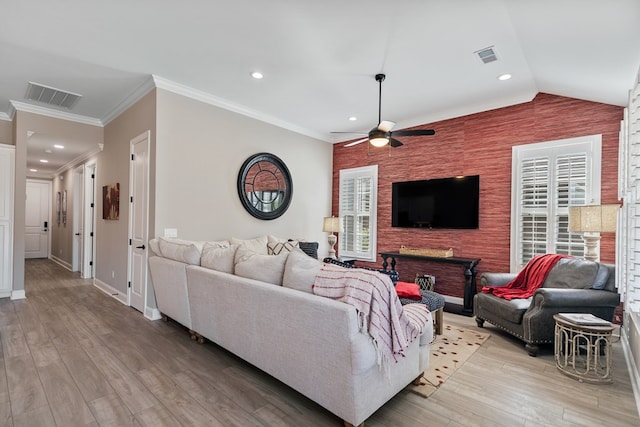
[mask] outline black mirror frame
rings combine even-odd
[[[263,220],[271,220],[280,217],[288,208],[292,199],[293,187],[290,173],[284,162],[278,157],[272,154],[263,152],[250,156],[242,165],[239,172],[237,182],[237,189],[240,200],[246,211],[256,218]],[[245,183],[248,174],[253,165],[261,161],[268,162],[276,166],[281,172],[284,180],[285,188],[282,202],[278,208],[269,212],[264,212],[258,209],[252,204],[245,191]]]

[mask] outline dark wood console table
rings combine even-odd
[[[473,299],[477,291],[476,286],[476,282],[477,266],[481,259],[477,258],[438,257],[425,256],[409,254],[402,254],[398,252],[380,252],[383,259],[382,268],[387,270],[389,265],[388,258],[391,258],[390,264],[391,269],[395,271],[396,262],[396,258],[412,259],[416,260],[439,263],[443,263],[458,264],[464,267],[465,284],[464,293],[463,314],[473,315]]]

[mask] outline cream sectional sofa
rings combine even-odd
[[[377,364],[377,352],[368,334],[361,332],[355,308],[348,304],[311,294],[311,286],[322,263],[285,243],[265,237],[259,239],[216,242],[194,242],[160,238],[151,241],[150,246],[155,255],[150,257],[149,265],[159,311],[188,328],[196,338],[205,337],[271,375],[319,404],[342,419],[346,425],[361,425],[374,412],[426,370],[429,360],[429,344],[434,336],[431,318],[425,324],[422,335],[411,343],[398,363],[390,362],[388,372]],[[269,247],[276,247],[280,253],[270,255]]]

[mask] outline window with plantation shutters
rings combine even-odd
[[[376,221],[377,203],[377,179],[378,169],[375,165],[366,167],[341,170],[340,175],[339,208],[339,215],[343,221],[343,232],[339,234],[339,255],[343,258],[352,258],[361,260],[376,261],[376,235],[377,225]]]
[[[572,233],[568,231],[570,205],[600,204],[600,174],[601,140],[600,134],[592,136],[513,147],[512,217],[511,240],[511,271],[518,272],[533,256],[548,253],[566,254],[581,257],[584,252],[584,243],[580,233]]]

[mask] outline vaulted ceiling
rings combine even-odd
[[[335,142],[331,131],[367,131],[378,123],[378,87],[373,75],[386,72],[382,98],[382,118],[396,122],[398,129],[528,101],[541,92],[624,106],[640,66],[640,0],[349,0],[194,0],[183,2],[149,0],[123,1],[68,0],[55,2],[21,0],[3,3],[0,30],[0,118],[9,119],[15,109],[43,108],[98,124],[106,124],[154,80],[170,87],[188,88],[213,102],[318,139]],[[29,81],[82,95],[71,110],[25,99]],[[491,47],[498,60],[484,64],[476,52]],[[264,78],[257,80],[249,76],[252,71],[262,71]],[[513,75],[508,81],[497,80],[504,72]]]

